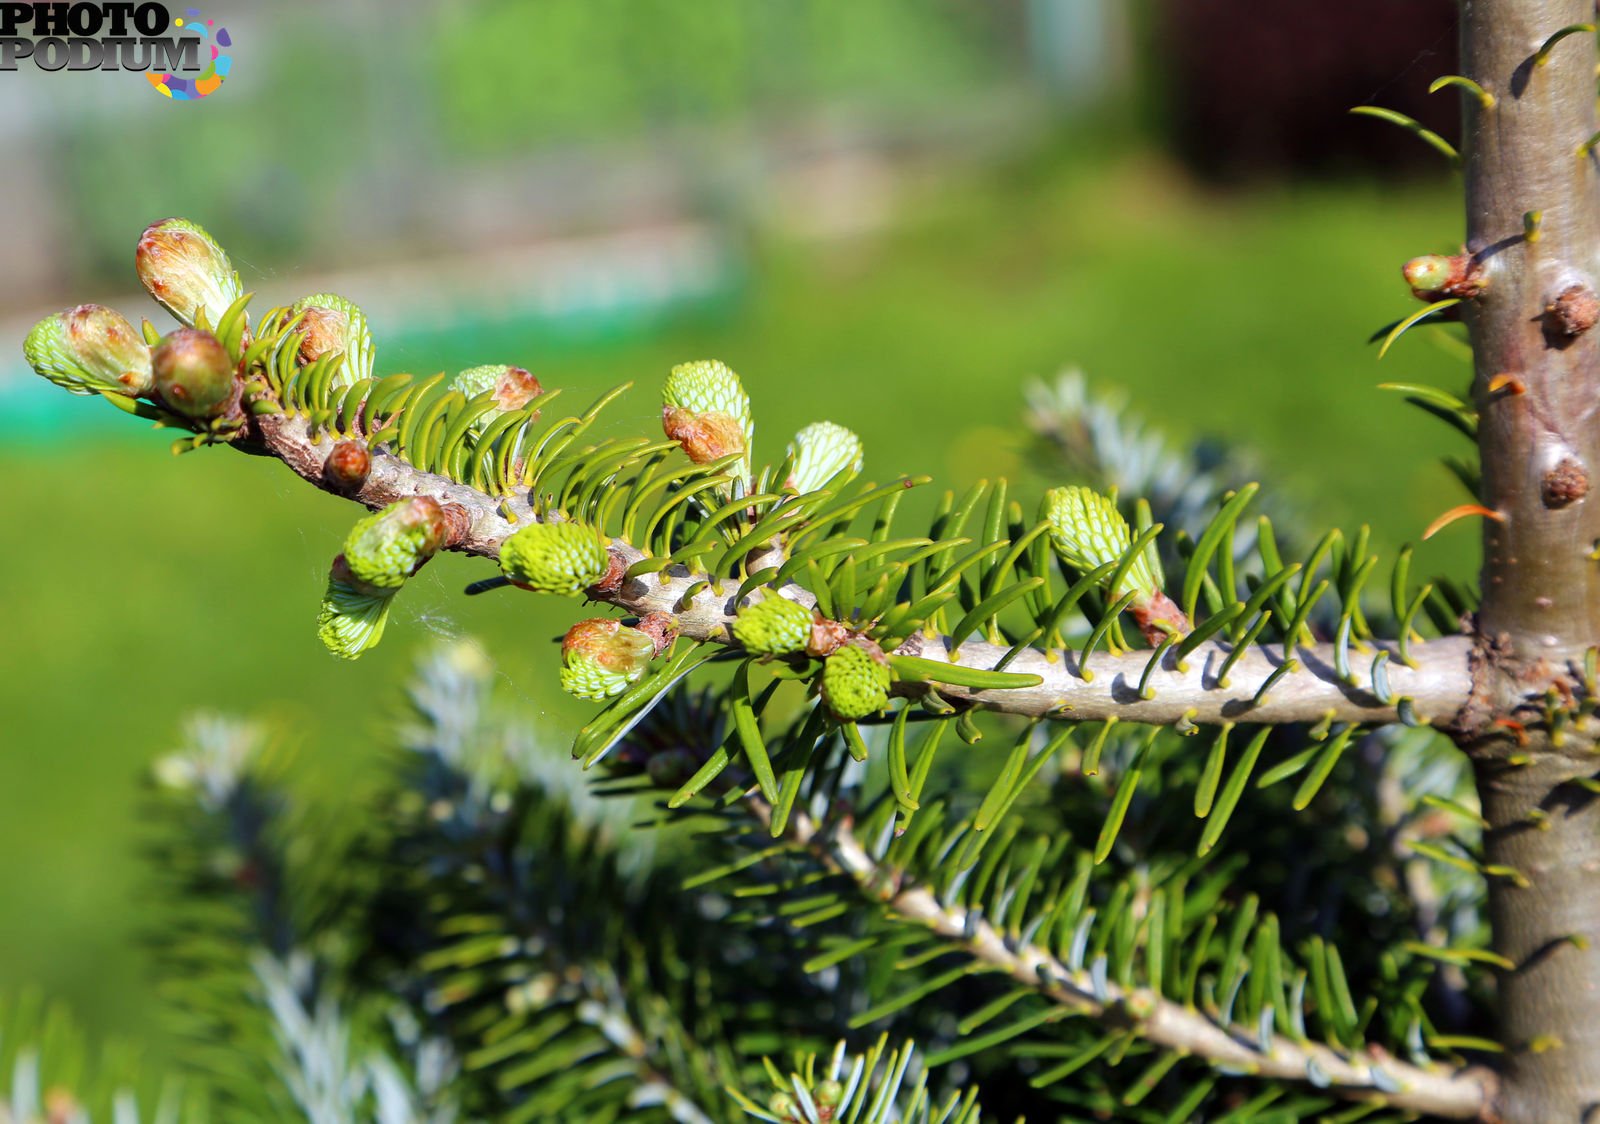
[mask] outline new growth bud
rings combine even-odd
[[[342,353],[346,359],[332,382],[333,386],[346,386],[373,376],[375,361],[375,348],[363,313],[357,305],[335,294],[323,293],[303,298],[292,306],[289,316],[300,316],[293,331],[300,334],[299,363],[305,366],[329,354]]]
[[[502,572],[515,584],[535,592],[576,595],[603,578],[609,569],[609,556],[605,542],[596,530],[577,523],[533,523],[522,528],[503,541],[500,554]]]
[[[237,401],[239,386],[236,376],[236,365],[222,344],[209,332],[193,328],[180,328],[164,337],[151,353],[154,387],[162,402],[176,412],[192,419],[217,418]]]
[[[343,553],[334,560],[319,616],[318,636],[331,653],[351,660],[378,643],[382,636],[390,602],[406,580],[445,544],[451,524],[442,505],[427,496],[398,501],[357,522],[345,541]]]
[[[490,364],[462,370],[450,384],[470,399],[492,390],[496,409],[501,413],[523,408],[544,393],[539,379],[524,368],[501,364]]]
[[[878,713],[888,705],[888,691],[891,680],[890,670],[880,650],[868,640],[843,645],[825,660],[821,678],[821,694],[824,702],[836,717],[843,721],[854,721]]]
[[[207,326],[215,328],[228,308],[243,295],[242,285],[225,251],[201,226],[180,218],[170,218],[151,225],[143,233],[136,248],[136,269],[141,282],[152,297],[182,323],[196,327],[203,317]]]
[[[678,365],[671,370],[663,388],[663,429],[669,438],[678,442],[694,464],[706,464],[734,454],[740,454],[736,475],[749,479],[749,459],[754,427],[747,396],[737,375],[723,363],[711,359]]]
[[[137,396],[150,390],[152,383],[151,354],[140,333],[120,314],[103,306],[87,303],[44,318],[31,329],[24,343],[24,356],[36,373],[72,393],[81,395],[107,391]]]
[[[1486,287],[1481,266],[1476,257],[1463,253],[1456,255],[1427,254],[1407,261],[1402,268],[1404,278],[1417,298],[1431,303],[1446,298],[1470,298],[1478,295]]]
[[[749,652],[766,655],[786,655],[805,651],[811,639],[814,614],[812,610],[776,594],[770,594],[762,600],[740,608],[731,627],[734,639]]]
[[[372,590],[396,590],[442,547],[449,527],[442,506],[431,497],[420,496],[396,502],[357,522],[344,543],[344,557],[351,574],[357,583]]]
[[[576,623],[565,635],[562,646],[563,665],[560,675],[562,689],[579,698],[600,701],[613,697],[641,678],[657,650],[654,639],[642,631],[613,620],[595,618]]]
[[[798,432],[790,446],[789,452],[793,459],[793,466],[786,485],[803,494],[819,489],[841,471],[859,472],[863,464],[863,450],[859,437],[847,428],[828,421],[822,421],[807,426]]]
[[[1045,494],[1045,507],[1051,543],[1063,562],[1083,575],[1106,565],[1122,561],[1133,544],[1132,530],[1111,499],[1085,486],[1054,488]],[[1128,608],[1146,637],[1154,642],[1171,631],[1187,632],[1190,624],[1181,610],[1163,591],[1160,562],[1153,543],[1134,557],[1115,588],[1106,588],[1107,598],[1114,602],[1130,592],[1135,594]]]

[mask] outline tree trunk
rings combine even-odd
[[[1595,19],[1594,0],[1463,0],[1462,71],[1495,97],[1491,108],[1468,96],[1464,132],[1468,246],[1482,267],[1485,290],[1463,306],[1474,346],[1483,504],[1498,514],[1485,522],[1481,607],[1477,621],[1475,736],[1468,738],[1486,818],[1485,859],[1491,868],[1489,898],[1495,950],[1514,964],[1499,980],[1500,1036],[1507,1053],[1500,1113],[1509,1124],[1600,1121],[1600,808],[1593,794],[1573,782],[1596,773],[1594,720],[1578,718],[1585,652],[1600,642],[1600,564],[1588,557],[1600,538],[1600,503],[1584,499],[1600,455],[1600,333],[1588,332],[1600,310],[1594,289],[1600,270],[1600,166],[1585,144],[1596,133],[1595,37],[1581,31],[1554,44],[1542,66],[1535,55],[1559,29]],[[1524,215],[1538,211],[1534,237],[1524,237]]]

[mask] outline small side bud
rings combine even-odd
[[[523,527],[503,541],[500,553],[500,564],[503,572],[514,584],[538,592],[575,596],[603,578],[609,570],[609,553],[601,536],[594,530],[578,523],[535,523]]]
[[[595,618],[576,623],[565,635],[562,645],[563,666],[560,675],[562,688],[577,698],[600,701],[614,697],[642,677],[650,661],[656,654],[655,640],[644,632],[614,620]]]
[[[1401,268],[1403,276],[1417,298],[1431,303],[1443,299],[1453,297],[1466,299],[1477,296],[1485,286],[1481,265],[1474,256],[1464,253],[1456,255],[1426,254],[1410,260]]]
[[[1582,284],[1574,283],[1566,288],[1546,306],[1545,317],[1547,328],[1554,334],[1568,339],[1575,338],[1590,330],[1600,319],[1600,298],[1589,288]]]
[[[85,304],[41,319],[30,331],[24,342],[24,356],[36,373],[72,393],[82,395],[108,391],[136,396],[148,392],[153,382],[151,352],[138,331],[120,314],[101,305]]]
[[[396,502],[358,521],[345,541],[343,557],[354,584],[363,591],[375,593],[396,591],[430,558],[442,547],[450,530],[442,505],[430,497],[420,496]]]
[[[860,641],[842,646],[825,660],[821,677],[821,696],[828,709],[841,721],[853,721],[868,717],[881,711],[887,706],[891,674],[885,658],[877,646],[869,641]]]
[[[793,466],[786,485],[803,494],[817,490],[842,471],[860,472],[864,462],[862,444],[858,436],[850,429],[828,421],[822,421],[807,426],[798,432],[790,446],[789,452],[793,459]]]
[[[180,328],[164,337],[151,354],[154,386],[162,402],[176,412],[190,418],[203,419],[218,417],[236,402],[239,389],[235,363],[221,343],[208,332],[192,328]]]
[[[203,317],[207,325],[214,328],[228,308],[243,295],[242,285],[224,249],[201,226],[178,217],[151,224],[140,237],[136,251],[136,269],[141,282],[153,298],[185,325],[196,326]]]
[[[324,477],[331,487],[345,494],[350,494],[359,491],[366,482],[371,471],[371,455],[364,442],[353,440],[344,440],[336,443],[324,462]]]
[[[711,359],[678,365],[672,369],[663,387],[663,428],[668,437],[678,442],[694,463],[703,464],[740,453],[738,476],[749,479],[749,458],[754,429],[748,398],[737,375],[723,363]]]
[[[329,354],[344,354],[345,360],[331,385],[346,386],[373,376],[375,361],[375,347],[364,315],[357,305],[336,294],[322,293],[302,298],[291,307],[290,315],[300,315],[294,330],[302,336],[298,356],[301,365],[307,365]]]
[[[460,371],[450,385],[470,399],[489,391],[493,391],[493,399],[498,410],[504,412],[521,409],[544,393],[539,379],[524,368],[501,364],[492,364],[475,367]]]
[[[811,639],[814,614],[812,610],[781,596],[772,594],[755,603],[740,608],[731,627],[734,639],[749,652],[766,655],[785,655],[803,652]]]

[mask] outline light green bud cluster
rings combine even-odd
[[[754,426],[748,397],[737,374],[720,361],[702,360],[673,367],[663,387],[663,427],[669,437],[679,442],[694,463],[709,463],[735,453],[743,454],[737,465],[737,475],[748,480],[750,473],[750,452],[753,441]]]
[[[787,484],[802,494],[817,490],[842,471],[859,472],[863,464],[863,448],[859,437],[850,429],[828,421],[822,421],[807,426],[797,433],[789,449],[793,465]]]
[[[147,392],[152,384],[151,350],[140,334],[122,315],[101,305],[86,304],[45,317],[35,324],[24,341],[24,357],[36,373],[72,393],[82,395],[104,392],[138,395]]]
[[[215,328],[228,308],[243,295],[243,287],[224,249],[199,225],[177,217],[151,224],[143,233],[136,248],[136,269],[140,280],[152,297],[186,326]]]
[[[888,704],[888,691],[891,680],[890,669],[862,646],[846,643],[824,661],[821,682],[822,699],[837,718],[846,721],[854,721],[881,712]]]
[[[1064,562],[1075,570],[1085,573],[1122,558],[1132,544],[1133,538],[1129,524],[1109,498],[1083,485],[1052,489],[1046,493],[1045,502],[1051,543]],[[1161,573],[1153,551],[1147,550],[1131,563],[1120,589],[1109,591],[1113,598],[1134,589],[1145,599],[1161,593]]]
[[[374,592],[398,590],[415,571],[440,548],[445,532],[443,512],[438,502],[426,496],[396,502],[357,522],[346,539],[343,552],[346,565],[356,582]]]
[[[610,564],[606,544],[598,532],[582,524],[569,523],[531,523],[508,537],[502,545],[499,558],[502,571],[513,583],[537,592],[575,596],[605,576]]]
[[[810,609],[786,598],[773,594],[760,601],[740,608],[732,625],[733,638],[749,652],[766,655],[786,655],[804,651],[810,641],[814,616]]]

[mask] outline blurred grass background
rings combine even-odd
[[[1273,166],[1198,173],[1175,156],[1158,3],[1123,23],[1097,0],[918,5],[891,0],[705,4],[687,21],[676,6],[552,2],[328,6],[327,20],[368,31],[337,58],[302,36],[309,7],[216,13],[237,24],[237,76],[203,105],[120,108],[132,75],[89,75],[66,104],[21,85],[34,110],[5,125],[35,146],[37,167],[0,173],[0,192],[51,194],[50,219],[12,248],[3,297],[16,345],[31,319],[62,304],[129,291],[133,240],[148,221],[173,213],[200,220],[233,249],[247,286],[291,298],[342,266],[389,295],[372,308],[382,373],[515,361],[581,400],[628,379],[639,386],[612,415],[613,430],[653,431],[658,381],[673,362],[717,356],[741,372],[756,406],[758,455],[775,455],[798,426],[828,416],[864,436],[868,475],[930,472],[938,489],[1007,474],[1044,486],[1020,423],[1024,383],[1075,365],[1181,442],[1221,435],[1254,451],[1266,487],[1303,501],[1310,524],[1373,525],[1380,549],[1412,539],[1459,491],[1436,458],[1459,439],[1374,387],[1383,378],[1460,386],[1466,366],[1420,331],[1377,366],[1368,334],[1413,308],[1397,269],[1413,253],[1453,247],[1459,208],[1443,171]],[[356,512],[268,464],[215,449],[173,459],[162,435],[10,371],[0,385],[0,468],[10,480],[0,592],[10,639],[0,659],[0,995],[31,985],[68,1000],[95,1030],[146,1035],[153,988],[138,939],[146,919],[139,849],[140,779],[196,708],[253,714],[293,751],[306,787],[360,815],[414,650],[436,635],[476,637],[558,746],[583,714],[557,693],[550,643],[575,610],[510,590],[468,601],[458,591],[490,567],[454,557],[437,560],[402,595],[383,647],[352,666],[325,656],[313,631],[326,566]],[[431,261],[571,238],[656,229],[666,222],[704,232],[722,264],[710,296],[597,320],[517,307],[480,315],[483,297],[392,283],[396,269],[427,278]],[[1462,526],[1421,547],[1422,566],[1466,578],[1476,566],[1475,536]],[[1402,46],[1384,73],[1411,75],[1422,48]],[[307,84],[343,66],[371,82]],[[431,44],[435,67],[405,53]]]

